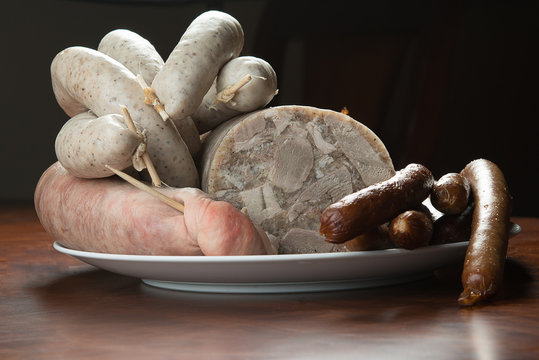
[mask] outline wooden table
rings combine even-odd
[[[30,204],[11,204],[0,208],[0,257],[1,261],[0,294],[0,359],[216,359],[539,359],[539,218],[514,218],[523,228],[522,233],[510,241],[503,292],[490,303],[472,308],[460,308],[455,299],[461,290],[458,266],[440,271],[428,279],[395,286],[349,291],[277,295],[205,294],[162,290],[145,285],[140,280],[99,270],[52,249],[52,240],[43,230]]]

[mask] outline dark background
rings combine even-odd
[[[108,31],[118,28],[127,28],[150,40],[165,59],[176,44],[190,22],[204,10],[215,9],[226,11],[238,19],[244,28],[246,42],[242,55],[260,56],[272,64],[278,75],[280,92],[270,105],[298,104],[340,110],[346,107],[352,116],[372,129],[386,145],[398,170],[411,162],[419,162],[430,168],[437,178],[448,172],[458,172],[471,160],[482,157],[497,163],[504,172],[515,201],[513,215],[539,217],[537,182],[539,175],[537,134],[539,117],[539,38],[537,2],[514,1],[474,2],[444,1],[262,1],[102,1],[7,1],[3,5],[1,26],[7,48],[3,50],[1,67],[3,76],[0,157],[2,166],[0,201],[31,200],[34,188],[42,172],[55,161],[54,138],[67,117],[55,102],[51,87],[49,67],[53,57],[65,47],[80,45],[94,48]]]

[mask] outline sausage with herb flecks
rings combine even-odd
[[[104,54],[95,50],[79,46],[67,48],[56,55],[51,64],[51,72],[53,91],[60,106],[71,117],[90,110],[98,116],[110,114],[122,114],[122,106],[126,107],[135,122],[147,131],[147,151],[160,178],[168,185],[178,187],[190,186],[196,188],[199,184],[198,173],[193,160],[185,143],[172,123],[164,122],[152,106],[145,104],[145,96],[134,74],[119,62]]]
[[[152,44],[146,39],[134,32],[126,29],[116,29],[106,34],[101,40],[98,46],[97,50],[111,57],[121,63],[135,75],[140,74],[147,84],[151,84],[156,75],[161,69],[164,63],[163,59]]]
[[[185,138],[185,142],[189,144],[198,144],[200,148],[200,141],[198,132],[189,134],[183,129],[197,129],[191,116],[198,108],[207,92],[209,91],[216,76],[225,63],[239,55],[243,47],[244,41],[244,34],[240,23],[232,16],[223,12],[212,10],[203,13],[193,20],[152,82],[151,86],[165,110]]]
[[[146,84],[151,84],[156,75],[162,69],[164,62],[159,54],[151,43],[139,35],[129,30],[123,29],[118,29],[112,31],[105,35],[99,44],[98,50],[118,61],[131,71],[134,75],[141,76]],[[172,120],[178,131],[189,149],[191,156],[195,159],[200,149],[200,141],[199,134],[193,121],[189,118],[180,121]]]
[[[253,111],[266,106],[273,98],[277,92],[277,78],[274,70],[269,63],[262,59],[251,56],[241,56],[228,61],[221,69],[214,83],[208,92],[204,97],[202,102],[192,117],[200,133],[203,133],[213,129],[223,122],[241,113],[245,113]],[[237,90],[229,93],[230,99],[220,99],[218,94],[226,93],[228,89],[239,83],[246,75],[250,75],[250,80],[244,85]]]
[[[133,156],[144,140],[142,136],[128,129],[122,116],[118,114],[110,114],[98,117],[90,112],[75,115],[63,125],[56,138],[55,145],[55,152],[60,163],[74,176],[85,178],[98,178],[110,176],[114,173],[104,166],[106,165],[122,170],[133,164]]]

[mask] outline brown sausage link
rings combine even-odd
[[[359,251],[378,250],[385,249],[393,247],[388,235],[388,224],[384,224],[370,230],[347,241],[343,244],[348,251]]]
[[[498,291],[502,283],[504,266],[508,243],[512,200],[504,175],[497,165],[487,160],[479,159],[471,162],[460,173],[467,178],[470,183],[475,204],[473,212],[471,234],[462,274],[462,284],[464,288],[457,301],[462,305],[471,305],[495,295]]]
[[[431,196],[431,203],[436,209],[445,214],[458,214],[465,210],[469,202],[470,190],[470,185],[467,179],[459,173],[448,173],[440,178],[434,185]]]
[[[398,247],[410,250],[427,245],[431,239],[433,232],[433,224],[431,216],[422,211],[416,210],[407,210],[396,217],[390,222],[388,234],[391,241]]]
[[[459,242],[468,241],[470,237],[473,209],[473,204],[465,209],[461,214],[447,214],[443,215],[434,221],[433,228],[433,235],[430,244],[433,245],[445,244]]]
[[[330,242],[341,243],[351,239],[373,228],[389,221],[399,214],[408,209],[417,207],[431,192],[434,182],[432,174],[426,167],[418,164],[409,164],[388,180],[369,186],[355,193],[346,196],[339,201],[326,208],[322,213],[320,219],[320,233]]]

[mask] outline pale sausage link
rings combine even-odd
[[[151,85],[160,101],[164,104],[166,112],[174,119],[184,119],[193,114],[201,103],[204,96],[210,88],[219,71],[226,62],[239,55],[243,47],[244,39],[243,31],[238,21],[228,14],[218,11],[208,11],[195,18],[189,26],[157,75]]]
[[[123,116],[116,114],[111,114],[98,117],[90,112],[76,115],[65,123],[56,137],[55,146],[56,155],[61,164],[74,176],[85,178],[98,178],[111,176],[112,172],[104,166],[108,165],[122,170],[132,165],[132,158],[137,149],[143,142],[143,138],[126,127]]]
[[[277,93],[277,77],[271,65],[262,59],[251,56],[242,56],[233,59],[226,63],[220,71],[214,83],[204,98],[201,104],[192,117],[200,133],[204,133],[213,129],[223,122],[241,113],[251,112],[267,105]],[[229,94],[230,99],[227,101],[219,101],[218,94],[226,93],[228,89],[241,82],[247,75],[250,79],[237,90]]]
[[[106,34],[99,43],[97,50],[111,57],[121,63],[135,75],[140,73],[146,83],[150,84],[162,67],[164,63],[163,59],[152,44],[146,39],[134,32],[126,29],[116,29]]]
[[[98,116],[109,114],[122,114],[121,106],[126,106],[134,121],[147,131],[147,151],[161,179],[170,186],[182,187],[187,186],[198,187],[199,181],[198,174],[193,160],[186,145],[175,128],[173,124],[164,122],[151,106],[144,103],[144,94],[135,76],[125,66],[108,56],[92,49],[81,47],[71,47],[59,53],[53,60],[51,67],[52,82],[54,93],[59,104],[70,117],[90,109]]]
[[[157,73],[162,69],[164,62],[155,48],[149,41],[137,34],[129,30],[123,29],[118,29],[112,31],[105,35],[99,44],[98,51],[108,55],[121,63],[131,71],[136,76],[141,75],[144,84],[151,84]],[[199,152],[201,144],[199,134],[193,121],[189,119],[184,119],[176,120],[172,119],[179,133],[189,149],[191,155],[194,159]],[[152,94],[155,95],[152,90]]]

